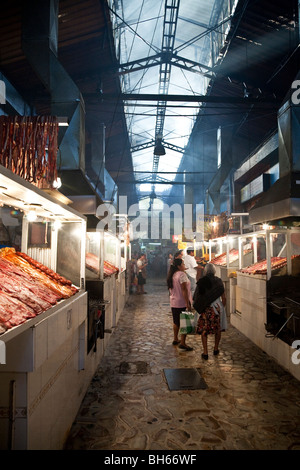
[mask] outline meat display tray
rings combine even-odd
[[[63,299],[59,301],[52,307],[33,318],[27,320],[23,323],[9,329],[4,333],[0,335],[0,341],[7,342],[16,337],[22,333],[30,328],[34,327],[35,325],[53,314],[63,307],[67,307],[70,304],[76,299],[77,299],[83,294],[85,294],[85,290],[81,290],[75,294],[71,297],[67,299]]]

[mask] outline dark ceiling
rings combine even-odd
[[[132,172],[132,164],[122,104],[120,101],[111,103],[102,102],[99,91],[119,96],[120,92],[118,75],[114,73],[116,69],[116,61],[110,22],[106,2],[95,0],[60,0],[59,5],[58,38],[58,49],[57,56],[59,61],[78,87],[84,99],[86,116],[87,142],[89,125],[96,122],[103,123],[105,127],[106,161],[105,167],[113,176],[117,176],[116,169],[121,167]],[[10,82],[36,114],[50,114],[51,98],[49,92],[44,86],[26,58],[22,48],[22,0],[13,1],[5,1],[1,3],[0,29],[1,33],[0,50],[0,71]],[[9,113],[16,112],[7,105],[4,110]]]
[[[203,175],[199,182],[202,186],[202,194],[208,189],[211,194],[219,193],[223,184],[231,170],[238,168],[242,161],[273,133],[277,131],[277,114],[291,88],[291,84],[299,72],[300,58],[298,23],[298,8],[297,1],[284,2],[280,0],[271,1],[265,0],[240,1],[232,23],[228,41],[224,49],[224,54],[217,69],[216,77],[211,83],[207,94],[213,97],[222,97],[222,103],[205,103],[204,110],[199,116],[195,124],[190,142],[191,147],[193,140],[197,142],[198,136],[208,134],[220,127],[227,132],[230,149],[224,159],[224,164],[217,170],[216,163],[210,164],[209,149],[204,157],[204,162],[200,162],[199,167],[206,169],[215,169],[213,176]],[[244,103],[233,104],[229,100],[242,99],[244,95],[244,84],[249,92],[249,99],[245,98]],[[181,170],[185,169],[182,163]]]

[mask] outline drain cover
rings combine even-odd
[[[145,374],[149,373],[148,363],[142,361],[138,361],[136,362],[123,362],[121,363],[119,368],[119,372],[123,374]]]
[[[200,372],[195,367],[191,369],[164,369],[164,372],[168,385],[170,391],[179,390],[189,390],[206,389],[207,385],[203,378],[201,377]]]

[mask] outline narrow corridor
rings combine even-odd
[[[147,295],[130,295],[117,327],[113,331],[109,344],[83,401],[66,443],[66,450],[246,450],[300,450],[300,383],[232,326],[222,335],[219,357],[212,354],[213,339],[209,337],[209,360],[204,362],[201,358],[202,348],[200,336],[188,337],[187,343],[195,349],[191,352],[183,351],[172,345],[172,322],[165,279],[147,279]],[[206,389],[170,391],[163,369],[176,369],[197,368],[207,385]]]

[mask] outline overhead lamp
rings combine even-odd
[[[53,224],[53,228],[56,230],[59,230],[61,227],[61,221],[59,220],[55,220]]]
[[[67,117],[58,117],[57,120],[59,127],[65,127],[69,126],[69,118]]]
[[[154,148],[154,155],[161,156],[166,154],[166,152],[164,146],[162,144],[161,140],[158,140],[156,143],[156,144]]]
[[[29,222],[33,222],[37,220],[37,214],[33,211],[29,211],[27,215],[27,218]]]
[[[248,88],[246,84],[246,83],[243,82],[243,86],[244,88],[243,90],[244,98],[250,98],[252,97],[252,93],[251,92]]]
[[[154,189],[153,189],[150,195],[150,199],[156,199],[156,197],[157,197]]]
[[[61,178],[59,177],[57,177],[57,179],[53,181],[53,185],[52,183],[54,189],[59,189],[62,185]]]

